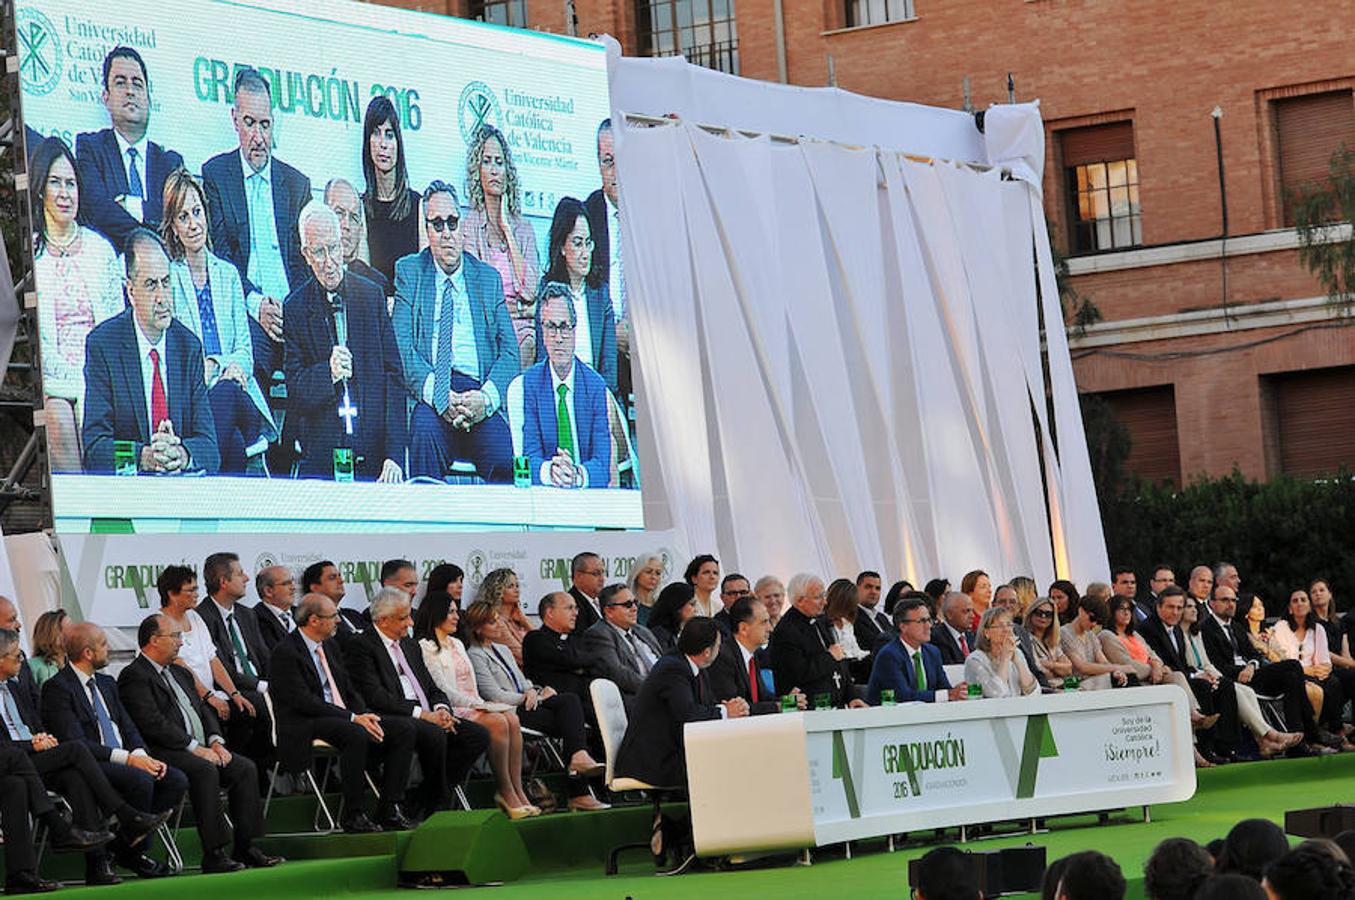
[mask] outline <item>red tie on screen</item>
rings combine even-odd
[[[751,702],[755,703],[759,702],[758,681],[758,673],[755,658],[749,657],[748,669],[750,688]]]
[[[959,638],[960,648],[963,656],[967,658],[970,652],[965,635],[962,633]]]
[[[167,399],[161,372],[159,355],[157,349],[150,349],[150,355],[153,366],[151,394],[151,424],[152,432],[158,429],[161,423],[169,418]]]

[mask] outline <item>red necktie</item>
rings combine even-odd
[[[753,703],[759,702],[758,689],[758,676],[755,658],[750,657],[748,667],[751,701]]]
[[[159,428],[161,423],[169,418],[166,394],[160,368],[160,362],[158,350],[150,349],[150,355],[153,365],[151,392],[151,429],[152,433]]]
[[[967,658],[970,653],[967,643],[966,637],[962,632],[959,639],[962,655]]]

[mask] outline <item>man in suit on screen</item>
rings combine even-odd
[[[517,339],[505,304],[499,272],[463,250],[459,203],[453,186],[435,179],[424,192],[423,207],[429,247],[396,261],[392,322],[403,359],[406,383],[414,402],[410,425],[410,475],[442,479],[455,459],[468,459],[486,482],[508,482],[512,476],[512,443],[508,424],[501,410],[509,383],[520,371]]]
[[[338,220],[331,209],[316,201],[302,211],[299,223],[303,253],[313,275],[299,285],[286,302],[286,338],[285,367],[290,413],[298,419],[297,438],[301,445],[300,476],[304,478],[335,478],[335,448],[351,449],[353,477],[390,483],[403,481],[406,409],[400,358],[380,288],[366,279],[345,272]]]
[[[80,210],[91,226],[106,236],[116,249],[122,250],[129,235],[138,227],[158,228],[162,218],[163,185],[168,174],[184,164],[181,155],[146,138],[150,112],[150,82],[145,63],[137,50],[127,46],[116,46],[103,58],[101,99],[110,116],[111,128],[76,135],[75,149],[81,184]]]
[[[87,337],[85,369],[86,394],[83,426],[84,466],[88,472],[108,473],[114,470],[114,444],[118,441],[133,441],[137,469],[145,473],[176,474],[196,469],[215,474],[220,462],[213,417],[203,375],[204,364],[201,344],[188,328],[173,320],[169,258],[160,237],[141,227],[128,235],[126,251],[126,289],[132,307],[96,327]]]
[[[607,487],[610,477],[611,446],[606,387],[598,373],[575,358],[576,314],[566,285],[551,281],[538,299],[538,318],[544,335],[545,357],[521,375],[523,452],[528,458],[533,483],[565,488]]]

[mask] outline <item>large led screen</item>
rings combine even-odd
[[[591,42],[340,0],[270,4],[205,0],[19,0],[16,21],[29,172],[44,399],[56,527],[67,532],[642,528],[626,308],[604,50]]]

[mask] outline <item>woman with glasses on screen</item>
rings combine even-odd
[[[63,140],[52,136],[37,146],[29,166],[31,206],[34,223],[34,274],[38,300],[39,329],[48,452],[53,472],[77,472],[82,469],[79,437],[84,408],[84,371],[86,339],[93,327],[123,311],[123,271],[114,247],[99,233],[77,223],[81,191],[74,156]]]
[[[617,390],[617,360],[614,313],[608,285],[602,276],[602,267],[594,264],[594,243],[585,206],[577,198],[565,197],[557,205],[549,232],[548,268],[541,282],[559,281],[569,286],[577,322],[575,329],[575,355],[600,375],[614,396]],[[536,346],[545,346],[538,325]]]
[[[521,214],[521,184],[508,142],[496,127],[486,124],[477,129],[467,153],[466,189],[469,205],[462,226],[465,250],[497,270],[502,280],[503,293],[519,344],[519,355],[524,370],[535,361],[537,344],[534,329],[540,266],[536,237],[532,225]]]
[[[362,166],[366,189],[363,196],[370,264],[385,275],[390,285],[395,285],[395,261],[406,255],[416,253],[426,245],[425,229],[421,225],[421,201],[419,193],[410,187],[399,115],[392,101],[383,94],[370,100],[365,113],[363,127]]]
[[[164,219],[160,230],[169,253],[175,319],[190,329],[202,344],[204,371],[220,455],[222,474],[264,473],[263,453],[279,433],[254,372],[253,348],[245,299],[237,267],[210,252],[207,199],[201,182],[183,167],[166,176],[163,192]]]

